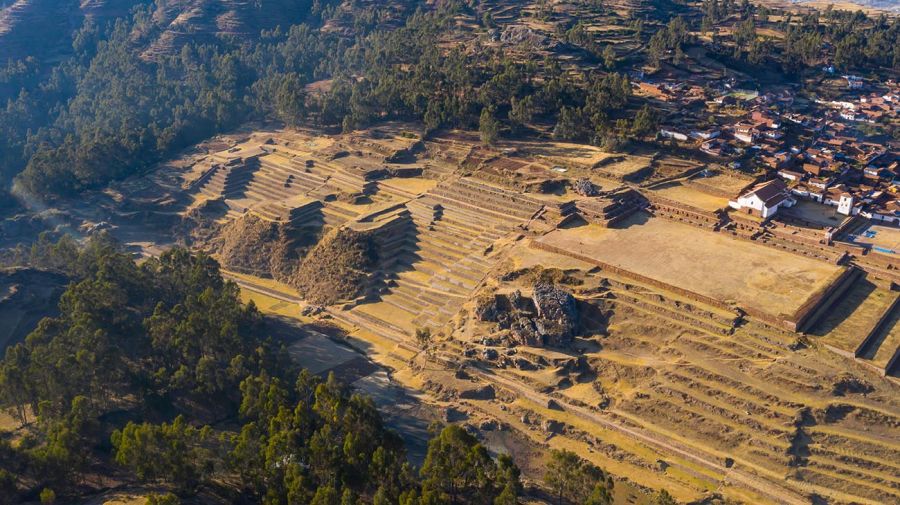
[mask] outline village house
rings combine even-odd
[[[706,129],[702,130],[698,129],[695,129],[690,132],[691,137],[697,140],[710,140],[719,137],[721,133],[719,130],[713,129]]]
[[[824,204],[836,207],[838,213],[848,216],[859,212],[859,209],[854,209],[855,199],[851,193],[849,193],[847,187],[843,185],[838,185],[825,192],[823,202]]]
[[[678,141],[684,141],[688,140],[688,136],[685,134],[675,130],[674,129],[662,128],[659,133],[660,136],[664,138],[677,140]]]
[[[890,198],[885,200],[885,196],[882,192],[878,192],[871,198],[867,198],[863,207],[859,212],[860,215],[869,219],[886,223],[900,223],[900,203],[896,199]]]
[[[781,121],[768,112],[756,110],[751,113],[751,120],[755,123],[757,127],[764,126],[771,129],[781,129]]]
[[[720,139],[715,139],[708,141],[701,144],[701,151],[708,154],[719,157],[719,156],[723,156],[728,154],[728,147],[726,143]]]
[[[777,172],[779,176],[786,180],[793,182],[799,181],[803,178],[803,174],[799,172],[786,169],[782,169]]]
[[[745,123],[739,123],[733,126],[735,139],[748,144],[754,144],[758,137],[758,133],[756,129],[753,125]]]
[[[781,207],[788,208],[796,204],[796,200],[791,195],[784,181],[780,179],[776,179],[758,184],[742,195],[735,201],[729,201],[729,206],[734,209],[767,219],[776,214]]]
[[[812,177],[808,179],[807,184],[812,187],[822,190],[827,188],[834,182],[833,178],[829,177]]]

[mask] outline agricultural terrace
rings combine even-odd
[[[684,185],[679,182],[669,182],[650,188],[649,191],[664,198],[690,206],[695,207],[707,212],[713,212],[728,207],[728,199],[720,196],[716,196],[699,190],[690,185]]]
[[[751,242],[732,239],[724,235],[661,219],[651,219],[642,213],[628,219],[618,228],[604,228],[592,224],[554,231],[538,240],[546,245],[619,268],[720,301],[758,310],[770,314],[794,314],[812,295],[827,287],[844,268],[778,250],[759,246]]]

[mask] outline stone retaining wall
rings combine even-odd
[[[854,352],[856,358],[860,358],[873,343],[883,326],[897,306],[900,301],[900,296],[895,295],[893,301],[874,323],[872,327],[861,342]]]
[[[597,265],[602,269],[607,270],[625,278],[631,279],[641,283],[650,285],[679,295],[694,301],[724,310],[735,310],[735,307],[710,297],[638,274],[604,262],[592,257],[566,250],[538,241],[531,240],[531,245],[537,248],[558,254],[572,257],[588,263]],[[744,313],[769,325],[794,331],[811,323],[808,319],[816,307],[832,292],[843,284],[852,269],[845,269],[830,283],[816,293],[809,299],[793,314],[772,314],[748,307],[737,307]]]

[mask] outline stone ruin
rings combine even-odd
[[[573,185],[573,190],[578,194],[585,197],[594,197],[600,195],[600,188],[588,179],[586,178],[579,178]]]
[[[570,293],[550,283],[539,282],[534,286],[532,298],[525,297],[517,290],[508,295],[496,294],[479,301],[475,310],[475,315],[480,321],[497,323],[501,330],[508,330],[509,345],[525,345],[535,347],[555,347],[562,348],[570,346],[579,329],[579,314],[576,301]]]

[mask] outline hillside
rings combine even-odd
[[[26,56],[61,50],[67,42],[67,34],[72,31],[79,16],[78,7],[71,3],[57,0],[18,0],[0,9],[0,59],[22,58]]]
[[[189,503],[514,505],[519,495],[560,505],[879,504],[900,502],[900,115],[900,19],[860,11],[729,0],[363,0],[299,1],[164,0],[139,6],[96,0],[62,10],[61,3],[5,4],[6,35],[27,58],[0,65],[0,174],[0,196],[21,204],[0,206],[0,263],[18,272],[61,271],[69,284],[54,311],[58,288],[0,278],[0,317],[16,324],[0,378],[0,497],[88,504],[105,492],[146,494],[151,483]],[[434,468],[438,461],[462,461],[459,450],[468,452],[453,478]],[[40,42],[27,29],[29,21],[55,33]],[[382,435],[381,420],[400,435]]]
[[[141,46],[142,56],[149,59],[174,54],[186,43],[214,43],[217,37],[256,38],[262,30],[270,30],[278,26],[285,27],[301,22],[308,15],[310,2],[282,0],[268,2],[204,0],[173,0],[156,3],[151,9],[150,18],[152,22],[149,41]],[[131,9],[142,4],[140,0],[82,0],[79,4],[58,0],[17,0],[13,2],[0,3],[0,62],[10,58],[18,59],[28,56],[50,56],[71,52],[71,37],[89,19],[101,26],[107,22],[128,15]]]
[[[186,43],[203,43],[214,42],[216,37],[256,38],[262,30],[270,30],[277,26],[286,27],[303,21],[309,10],[309,1],[278,0],[263,2],[232,0],[170,0],[158,3],[152,14],[155,32],[151,41],[142,52],[142,57],[152,59],[174,54]]]

